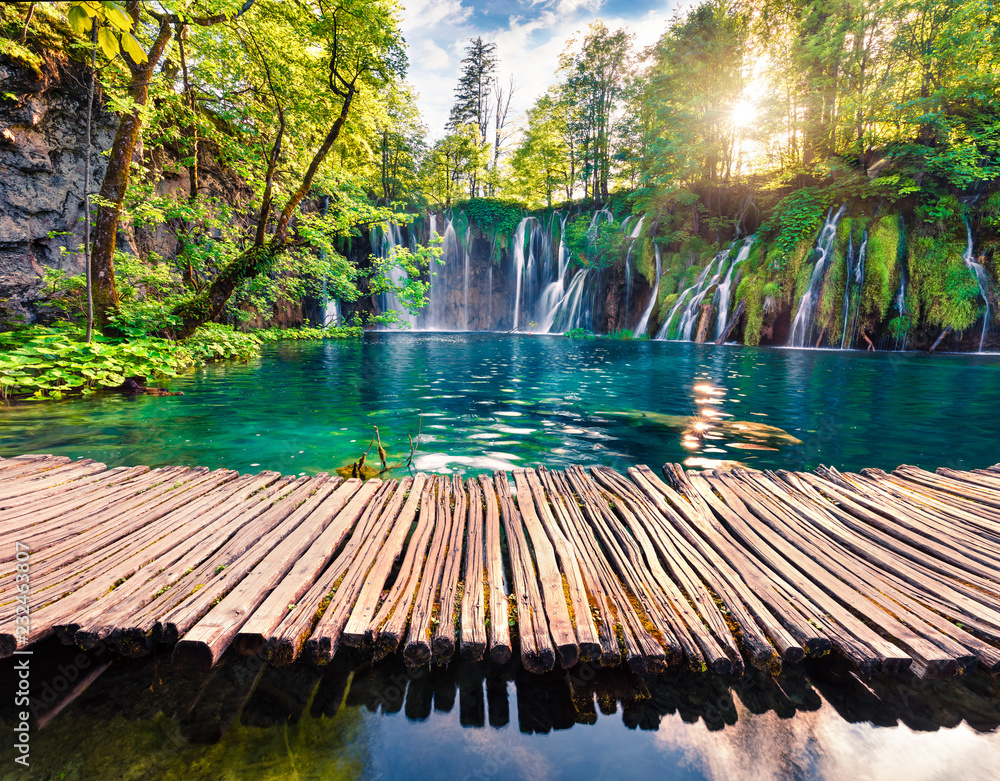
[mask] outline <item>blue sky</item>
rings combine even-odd
[[[554,81],[558,58],[570,38],[587,27],[592,20],[600,18],[611,28],[626,27],[636,34],[637,46],[652,44],[662,33],[677,7],[691,5],[684,0],[633,0],[497,0],[493,2],[466,0],[400,0],[403,7],[403,32],[409,45],[410,70],[408,79],[419,94],[419,106],[432,138],[440,138],[452,103],[462,57],[469,39],[479,36],[496,43],[500,62],[498,72],[504,82],[513,74],[517,87],[511,114],[521,114]]]

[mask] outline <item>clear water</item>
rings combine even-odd
[[[516,466],[602,463],[619,469],[641,462],[656,467],[669,461],[696,467],[735,463],[762,468],[803,469],[826,463],[842,469],[893,468],[902,463],[975,469],[1000,461],[996,447],[1000,424],[996,409],[1000,383],[1000,356],[770,349],[663,342],[578,341],[559,337],[444,333],[373,333],[358,342],[292,342],[269,347],[262,358],[247,365],[210,365],[168,383],[185,396],[128,398],[116,396],[0,407],[0,455],[40,452],[92,457],[110,464],[183,464],[234,468],[246,473],[269,468],[287,474],[331,470],[357,459],[378,427],[392,465],[405,462],[409,454],[408,434],[419,439],[413,465],[424,471],[472,473]],[[374,447],[367,463],[378,464]]]
[[[67,697],[67,675],[77,684],[109,661],[52,643],[39,647],[31,665],[34,696],[51,700],[32,718],[31,771],[20,772],[3,749],[3,779],[62,779],[69,781],[356,779],[579,781],[586,779],[676,779],[686,781],[855,781],[993,780],[1000,760],[1000,702],[996,681],[981,674],[950,681],[921,682],[909,677],[862,682],[828,658],[789,669],[774,679],[751,669],[741,680],[684,671],[643,678],[626,671],[577,668],[536,677],[513,666],[499,667],[456,661],[446,668],[408,670],[395,660],[372,664],[339,657],[329,666],[262,667],[256,659],[228,654],[207,678],[187,678],[174,671],[167,657],[112,662],[82,693]],[[0,721],[11,736],[13,703],[0,703]],[[12,659],[0,666],[13,687]],[[57,702],[64,706],[53,718],[43,715]]]
[[[23,773],[14,765],[11,743],[0,752],[0,778],[87,780],[472,779],[520,780],[641,779],[797,781],[994,779],[1000,763],[1000,694],[996,679],[981,675],[925,683],[909,677],[860,681],[832,657],[788,668],[776,680],[752,670],[739,680],[678,670],[656,678],[584,667],[533,677],[513,665],[503,668],[455,661],[446,668],[409,671],[395,658],[377,664],[339,655],[329,667],[270,668],[231,653],[204,679],[179,676],[166,654],[135,661],[114,660],[82,691],[71,692],[109,660],[52,642],[38,646],[32,659],[31,770]],[[984,355],[869,354],[833,351],[761,350],[663,342],[581,342],[552,337],[392,333],[369,335],[360,343],[293,343],[271,347],[257,363],[207,367],[170,383],[183,397],[127,399],[117,396],[0,408],[0,455],[45,451],[97,458],[111,464],[193,464],[290,473],[329,470],[357,457],[378,424],[392,462],[404,460],[423,413],[416,464],[420,469],[478,471],[499,466],[601,462],[621,469],[637,462],[708,465],[731,460],[758,467],[802,468],[824,463],[847,469],[905,463],[978,467],[997,462],[999,357]],[[0,698],[0,727],[9,738],[18,716],[10,697]],[[13,659],[0,662],[3,691],[14,691]]]

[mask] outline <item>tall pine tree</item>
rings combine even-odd
[[[451,110],[447,129],[454,132],[466,125],[472,124],[478,128],[478,142],[481,150],[488,142],[487,134],[493,111],[491,94],[495,79],[495,72],[498,60],[496,54],[496,43],[484,42],[481,36],[470,40],[465,57],[462,61],[462,74],[455,92],[456,100]],[[478,190],[478,176],[474,173],[470,185],[470,193],[474,195]]]

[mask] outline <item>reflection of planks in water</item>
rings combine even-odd
[[[102,464],[43,455],[0,459],[0,602],[0,656],[17,648],[18,547],[30,548],[32,643],[53,635],[87,649],[105,643],[127,656],[142,656],[160,644],[172,644],[178,666],[203,673],[231,646],[244,654],[262,654],[278,665],[300,660],[328,663],[343,643],[377,659],[402,649],[402,664],[446,663],[456,655],[506,664],[512,656],[512,629],[524,668],[560,689],[555,664],[573,671],[581,659],[600,666],[626,665],[640,674],[681,665],[743,674],[743,656],[765,671],[835,648],[858,675],[911,673],[925,679],[947,678],[979,666],[992,673],[1000,669],[1000,467],[971,471],[901,467],[890,474],[872,469],[849,475],[822,467],[814,473],[751,471],[687,473],[674,464],[663,468],[667,483],[642,466],[621,475],[607,468],[521,469],[468,480],[421,475],[388,481],[236,473],[184,467],[106,469]],[[499,679],[487,674],[485,702],[467,675],[457,684],[412,682],[407,712],[462,691],[464,719],[506,721],[491,691]],[[583,710],[559,715],[558,723],[592,719],[595,689],[571,677],[567,696]],[[641,698],[622,705],[635,726],[657,719]],[[706,721],[726,723],[732,710],[721,701]]]

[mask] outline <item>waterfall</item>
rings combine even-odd
[[[830,256],[832,255],[838,225],[846,210],[846,202],[833,214],[831,209],[821,230],[815,249],[818,255],[812,273],[807,291],[803,294],[790,330],[788,346],[795,347],[809,347],[813,328],[813,318]]]
[[[544,288],[539,298],[537,307],[538,313],[538,320],[541,332],[551,332],[559,307],[566,295],[566,282],[568,262],[568,255],[565,244],[565,229],[568,216],[561,216],[557,214],[553,216],[560,220],[560,237],[555,272],[555,279]]]
[[[967,248],[963,255],[964,264],[973,272],[986,307],[983,322],[983,326],[978,351],[982,352],[990,320],[990,303],[988,293],[990,280],[989,275],[983,266],[974,259],[973,250],[973,237],[970,224],[967,217],[964,217],[967,233]]]
[[[658,298],[658,290],[662,273],[662,266],[661,253],[659,245],[654,243],[655,261],[655,281],[649,301],[634,331],[634,336],[638,338],[646,334],[651,314]]]
[[[463,319],[463,330],[469,331],[469,265],[471,249],[471,226],[467,226],[465,236],[464,273],[464,296]]]
[[[560,333],[577,328],[585,328],[592,329],[596,298],[597,286],[592,278],[596,276],[591,269],[584,268],[577,271],[574,275],[565,294],[553,309],[550,322],[546,324],[543,330],[550,333]]]
[[[861,299],[861,292],[864,286],[866,253],[868,242],[868,230],[863,231],[861,242],[855,259],[853,228],[849,237],[848,250],[845,262],[845,289],[843,305],[843,329],[841,345],[841,349],[852,347],[854,342],[857,320],[859,316]],[[850,318],[852,307],[854,311],[854,318]],[[851,326],[847,327],[850,320]]]
[[[904,324],[904,319],[907,314],[905,301],[906,289],[906,272],[905,267],[901,265],[901,276],[900,287],[895,298],[895,302],[900,322],[900,329]],[[902,337],[902,344],[900,344],[897,336],[897,350],[905,350],[907,334],[907,330],[903,330]]]
[[[668,338],[670,325],[681,306],[686,304],[679,323],[677,334],[677,339],[687,341],[691,340],[702,301],[712,286],[717,284],[721,276],[723,267],[732,250],[732,245],[716,254],[712,261],[702,270],[693,284],[679,294],[674,306],[656,336],[656,340],[663,340]],[[716,268],[715,274],[710,273]]]
[[[330,298],[328,293],[327,278],[325,275],[322,282],[321,295],[321,305],[323,312],[323,318],[321,327],[328,327],[334,325],[339,325],[341,321],[340,301],[336,298]]]
[[[513,328],[516,331],[520,324],[521,298],[524,269],[525,265],[524,250],[524,240],[526,228],[529,222],[534,221],[534,217],[526,217],[521,220],[516,229],[513,240],[514,271],[516,283],[515,288],[515,298]]]
[[[397,248],[403,244],[403,240],[401,227],[392,221],[379,226],[372,226],[370,233],[370,243],[374,254],[381,259],[391,261],[395,254]],[[380,295],[379,305],[381,312],[396,311],[398,315],[398,325],[411,328],[415,325],[415,317],[406,309],[393,292],[387,291]],[[408,279],[404,270],[394,263],[387,273],[388,278],[393,284],[398,286]],[[339,302],[337,302],[336,316],[339,321]],[[327,317],[331,316],[328,306],[327,308]]]
[[[754,240],[752,236],[745,239],[736,257],[730,267],[723,283],[719,286],[717,295],[718,301],[717,309],[718,313],[716,329],[716,341],[725,333],[728,322],[729,305],[736,267],[748,258]]]
[[[432,263],[427,307],[422,317],[422,329],[427,330],[437,330],[458,329],[458,322],[452,322],[448,315],[448,294],[450,271],[459,265],[461,246],[454,227],[454,216],[446,218],[443,238],[441,260],[443,265]],[[435,232],[436,226],[432,220],[431,229]]]
[[[642,215],[629,235],[630,241],[625,262],[625,304],[624,311],[627,319],[630,306],[631,293],[633,276],[631,261],[631,257],[635,244],[637,238],[640,232],[646,215]],[[629,218],[626,218],[622,225],[622,230],[625,231]]]

